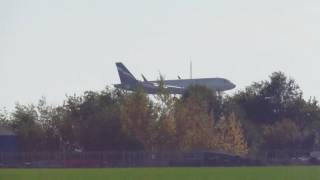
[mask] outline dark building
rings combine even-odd
[[[12,131],[6,128],[2,127],[0,127],[0,152],[16,152],[17,150],[17,138],[16,134]]]

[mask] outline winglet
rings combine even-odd
[[[145,82],[149,82],[148,81],[144,75],[142,73],[141,75],[142,77]]]

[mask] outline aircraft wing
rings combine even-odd
[[[180,79],[182,80],[165,80],[163,81],[165,86],[171,86],[179,88],[179,87],[182,88],[186,87],[191,84],[192,84],[192,80],[184,80]],[[158,81],[149,81],[149,82],[157,84],[160,82]]]

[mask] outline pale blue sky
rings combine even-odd
[[[236,90],[240,90],[254,81],[266,80],[272,72],[281,70],[295,79],[305,93],[305,97],[314,96],[320,99],[320,60],[320,1],[303,0],[299,1],[291,0],[270,0],[266,1],[248,0],[210,0],[206,1],[196,0],[191,1],[183,0],[122,0],[110,1],[50,0],[0,0],[0,107],[12,108],[15,102],[28,103],[36,103],[41,96],[46,96],[48,101],[53,104],[61,104],[66,94],[81,93],[86,90],[101,90],[107,85],[118,83],[119,79],[114,63],[121,60],[131,71],[135,75],[140,78],[140,73],[144,73],[149,79],[157,79],[159,69],[167,79],[176,78],[178,74],[183,77],[189,77],[189,59],[193,61],[193,78],[208,77],[224,77],[229,79],[237,85]]]

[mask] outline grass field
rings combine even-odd
[[[90,180],[106,179],[115,180],[183,180],[257,180],[320,180],[320,167],[245,167],[243,168],[134,168],[98,169],[0,169],[0,180],[81,180],[83,179]]]

